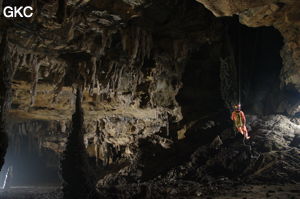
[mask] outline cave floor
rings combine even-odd
[[[0,190],[0,198],[3,199],[58,199],[62,198],[62,197],[59,187],[52,186],[34,187],[29,186],[27,187],[24,186],[20,187],[11,187],[8,191]]]
[[[224,191],[225,192],[218,193],[217,196],[216,196],[210,198],[217,199],[259,199],[263,198],[278,199],[296,199],[300,198],[300,184],[290,184],[286,185],[254,185],[242,186],[238,186],[233,189]]]
[[[171,194],[168,198],[189,198],[222,199],[260,199],[264,198],[277,199],[296,199],[300,198],[300,184],[288,184],[284,185],[246,185],[248,186],[243,185],[232,188],[221,190],[216,191],[213,195],[208,195],[199,191],[197,196],[182,196],[182,195],[178,197]],[[13,187],[8,191],[4,192],[3,190],[0,190],[0,198],[3,199],[61,199],[62,197],[59,187]]]

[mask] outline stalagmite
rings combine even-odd
[[[84,144],[84,119],[82,107],[82,88],[77,88],[76,99],[76,107],[75,112],[72,117],[72,129],[68,139],[67,145],[63,157],[62,162],[62,174],[64,181],[63,191],[64,195],[64,199],[72,199],[77,198],[84,199],[88,199],[95,196],[95,183],[93,178],[91,174],[91,169],[88,162],[85,145]],[[76,165],[76,167],[73,166]]]

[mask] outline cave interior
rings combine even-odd
[[[295,0],[268,1],[250,0],[219,0],[215,1],[203,0],[162,1],[156,0],[30,0],[26,1],[0,0],[0,7],[13,6],[31,6],[34,10],[31,18],[6,18],[0,15],[0,169],[0,199],[36,199],[41,198],[62,199],[135,198],[214,198],[220,199],[257,198],[278,198],[283,199],[300,198],[300,25],[299,2]],[[250,139],[245,138],[232,119],[232,112],[241,112],[233,107],[239,103],[246,119],[242,126],[248,130]]]

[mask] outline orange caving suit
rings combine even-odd
[[[235,121],[234,122],[235,127],[239,133],[240,132],[243,136],[247,139],[251,138],[248,135],[248,131],[246,127],[246,122],[245,113],[244,115],[243,111],[233,111],[231,116],[231,120]]]

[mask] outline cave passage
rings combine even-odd
[[[53,186],[59,186],[60,183],[58,173],[58,159],[57,155],[53,152],[45,149],[39,149],[38,142],[34,139],[27,136],[23,136],[17,143],[10,140],[8,149],[7,153],[5,157],[5,163],[1,171],[0,176],[0,187],[2,187],[4,182],[5,176],[9,167],[13,168],[12,169],[11,177],[9,177],[9,187],[30,187]]]
[[[220,57],[224,57],[224,52],[221,45],[225,45],[225,54],[229,53],[235,60],[235,68],[237,76],[233,76],[231,80],[240,85],[241,93],[241,102],[245,111],[250,114],[263,114],[278,113],[277,108],[282,100],[283,92],[289,92],[280,90],[280,72],[282,68],[282,60],[280,56],[280,50],[282,49],[283,41],[282,37],[278,31],[271,27],[251,28],[240,24],[237,18],[224,18],[224,23],[228,30],[223,33],[228,35],[229,37],[224,36],[224,38],[229,38],[229,42],[217,43],[201,46],[192,52],[189,57],[182,80],[183,86],[176,98],[181,105],[184,121],[194,120],[213,113],[222,112],[224,109],[228,111],[233,107],[226,107],[220,93],[221,92],[220,83]],[[229,48],[232,48],[232,52],[230,52]]]
[[[248,112],[250,114],[269,114],[278,112],[277,108],[282,100],[282,94],[280,88],[280,74],[282,67],[282,60],[280,54],[283,44],[283,39],[278,30],[272,27],[267,27],[251,28],[239,23],[237,18],[227,19],[229,26],[228,34],[229,34],[234,53],[236,67],[241,91],[241,103]]]

